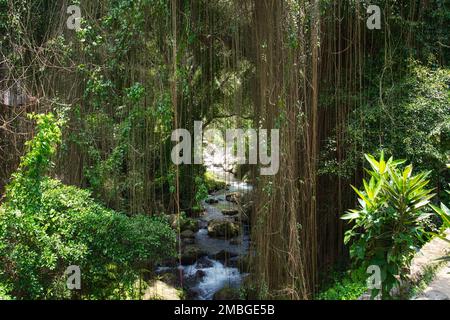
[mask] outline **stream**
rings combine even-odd
[[[223,172],[225,181],[229,184],[229,190],[221,190],[211,195],[209,199],[217,200],[219,202],[212,204],[204,203],[205,214],[199,218],[200,229],[195,235],[195,243],[209,255],[196,263],[182,268],[186,277],[194,277],[200,269],[204,274],[201,280],[193,284],[191,289],[198,293],[197,299],[206,300],[212,299],[215,293],[226,286],[235,288],[239,287],[243,279],[247,275],[241,273],[237,266],[240,257],[247,255],[250,241],[248,224],[241,223],[242,234],[234,238],[234,242],[229,239],[213,238],[208,235],[208,222],[212,220],[218,220],[235,219],[224,215],[220,209],[237,209],[237,205],[231,202],[226,199],[226,194],[232,194],[237,192],[243,194],[251,190],[251,186],[234,178],[231,173]],[[225,261],[220,261],[213,258],[220,252],[224,252],[228,253]]]
[[[193,239],[189,239],[192,245],[196,246],[202,254],[198,255],[194,263],[177,266],[178,271],[182,270],[182,285],[187,291],[188,299],[203,300],[211,300],[218,291],[225,287],[234,288],[239,288],[243,280],[247,274],[242,272],[240,266],[242,266],[241,259],[247,255],[250,243],[249,225],[242,219],[242,215],[224,215],[221,210],[238,210],[239,205],[229,197],[234,194],[238,193],[243,196],[248,192],[252,190],[252,186],[235,178],[232,173],[226,172],[221,168],[213,167],[208,170],[212,172],[215,176],[227,182],[227,188],[213,193],[203,202],[204,212],[200,217],[196,218],[199,228]],[[230,237],[211,237],[208,233],[208,224],[218,221],[229,221],[237,224],[241,231],[238,236]],[[160,273],[169,272],[170,267],[161,267],[156,271]]]

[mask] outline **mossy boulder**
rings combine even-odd
[[[187,216],[182,215],[178,216],[177,214],[172,214],[168,216],[168,220],[173,229],[178,229],[179,226],[181,231],[182,232],[186,230],[190,230],[194,232],[198,231],[199,227],[198,225],[198,221],[195,219],[185,217]]]
[[[187,245],[182,251],[181,259],[181,263],[184,265],[188,265],[192,264],[198,259],[202,257],[207,255],[206,253],[197,246],[195,245]]]
[[[213,220],[209,222],[208,227],[208,235],[212,237],[228,237],[230,238],[238,236],[240,233],[240,229],[239,225],[235,222],[227,220]]]
[[[235,203],[237,203],[242,196],[239,192],[234,192],[226,194],[225,199],[230,202]]]
[[[195,238],[195,234],[192,230],[188,229],[183,231],[182,231],[180,235],[182,239],[189,238]]]
[[[217,204],[219,201],[217,199],[213,198],[209,198],[204,201],[208,204]]]
[[[229,216],[231,216],[238,215],[239,211],[236,209],[223,209],[222,212],[222,214]]]

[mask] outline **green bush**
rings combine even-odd
[[[195,201],[194,210],[201,210],[202,208],[202,201],[206,199],[208,196],[208,189],[207,185],[204,180],[201,176],[196,176],[194,180],[195,182],[195,191],[196,189],[195,196]]]
[[[92,198],[90,192],[73,186],[67,186],[56,180],[44,176],[51,163],[50,159],[55,152],[61,136],[60,125],[51,114],[34,116],[37,120],[37,132],[34,138],[27,144],[28,150],[7,189],[6,201],[0,208],[0,283],[9,289],[5,293],[20,299],[67,298],[74,296],[84,298],[110,298],[123,297],[133,286],[141,269],[159,262],[175,255],[175,234],[165,219],[140,215],[130,217],[106,208],[95,202]],[[64,272],[69,265],[78,265],[81,270],[81,292],[74,293],[66,289]]]
[[[406,166],[402,171],[398,167],[404,161],[395,161],[391,158],[385,162],[383,154],[378,162],[373,156],[365,155],[372,168],[369,172],[370,181],[363,180],[364,192],[353,187],[359,197],[360,207],[355,210],[351,210],[341,218],[354,221],[353,227],[345,234],[345,244],[351,241],[350,254],[357,267],[366,269],[370,264],[380,267],[382,286],[381,292],[384,299],[390,298],[391,289],[409,274],[410,263],[423,237],[426,233],[427,222],[430,214],[422,212],[434,195],[426,187],[429,182],[427,179],[429,172],[412,175],[412,165]],[[371,291],[373,297],[379,294],[379,290],[375,289]]]
[[[9,288],[5,285],[1,283],[0,284],[0,300],[12,300],[12,297],[7,293],[10,292],[10,288]]]
[[[356,300],[367,291],[367,286],[364,280],[365,278],[365,270],[350,270],[346,272],[342,273],[334,272],[332,284],[319,293],[317,297],[318,300]]]
[[[226,188],[226,182],[214,176],[214,174],[209,172],[205,172],[204,177],[204,182],[209,192],[217,191]]]
[[[330,174],[350,178],[363,159],[360,149],[375,153],[381,148],[390,154],[394,154],[401,159],[406,159],[415,166],[416,170],[432,170],[431,179],[433,186],[445,186],[449,176],[441,173],[450,156],[450,92],[449,88],[450,78],[450,68],[441,68],[432,63],[425,64],[412,60],[407,60],[403,69],[396,72],[392,81],[389,76],[376,81],[376,84],[360,94],[365,97],[366,103],[359,105],[351,112],[345,140],[340,143],[344,145],[346,156],[341,162],[335,156],[338,141],[334,135],[330,137],[327,146],[322,151],[321,167],[318,171],[322,174]],[[382,74],[377,65],[374,70],[368,69],[369,74]],[[439,197],[448,197],[443,192]],[[381,85],[381,80],[387,81]]]

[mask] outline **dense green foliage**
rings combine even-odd
[[[336,174],[342,177],[349,177],[363,157],[361,150],[372,153],[382,150],[399,158],[409,160],[418,170],[432,170],[432,178],[435,185],[443,185],[448,176],[442,169],[450,157],[450,69],[437,67],[435,63],[423,64],[417,61],[408,60],[405,70],[401,72],[402,76],[396,76],[388,81],[380,77],[374,69],[368,75],[374,75],[373,84],[366,93],[366,102],[358,106],[351,114],[345,142],[347,156],[345,160],[339,163],[335,159],[331,159],[330,155],[336,147],[336,140],[330,140],[323,152],[323,160],[321,173]],[[377,87],[379,81],[383,81],[382,88]],[[355,96],[351,99],[359,99]]]
[[[140,215],[130,217],[105,208],[94,201],[88,191],[65,185],[58,181],[45,176],[60,139],[60,124],[51,114],[35,116],[37,123],[36,135],[28,144],[28,151],[22,159],[21,164],[8,187],[5,202],[0,209],[0,282],[7,288],[11,295],[17,298],[70,298],[71,292],[66,289],[64,272],[69,265],[77,265],[81,268],[82,278],[81,293],[74,293],[86,298],[124,298],[136,280],[141,270],[174,255],[175,241],[175,234],[165,219]]]
[[[332,274],[332,283],[320,292],[317,296],[317,300],[356,300],[360,297],[366,292],[367,288],[365,277],[366,277],[365,270],[362,269],[358,270],[349,270],[345,272],[336,272]]]
[[[370,150],[374,151],[381,147],[388,153],[402,159],[408,159],[418,170],[434,170],[434,180],[438,182],[438,177],[450,155],[450,92],[449,88],[450,80],[450,70],[437,67],[433,64],[422,65],[416,61],[408,61],[406,76],[396,81],[396,85],[386,88],[381,99],[375,105],[371,103],[356,111],[354,117],[354,121],[349,129],[351,137],[365,150]]]
[[[119,0],[106,2],[104,10],[89,9],[97,19],[84,19],[75,37],[65,36],[59,49],[67,53],[73,60],[77,78],[83,83],[80,104],[71,108],[73,121],[67,129],[69,138],[63,140],[64,150],[74,148],[83,156],[83,180],[74,182],[89,187],[95,196],[109,207],[131,213],[169,211],[174,210],[174,198],[177,194],[173,183],[175,169],[170,163],[171,137],[176,111],[178,118],[178,126],[192,130],[194,120],[210,120],[211,110],[222,109],[223,89],[215,84],[220,81],[225,85],[232,86],[233,79],[238,77],[232,70],[228,71],[221,61],[223,56],[231,53],[217,41],[212,42],[213,50],[201,38],[213,33],[216,38],[227,31],[220,19],[207,32],[205,10],[217,12],[227,6],[205,1],[180,3],[177,39],[177,62],[176,73],[178,89],[178,107],[173,105],[171,87],[173,78],[171,62],[171,45],[174,41],[170,21],[171,7],[169,1],[149,0]],[[201,200],[205,195],[204,183],[200,180],[204,170],[201,166],[179,167],[179,195],[181,209],[198,209]],[[64,156],[70,157],[71,153],[63,153]],[[222,10],[221,15],[229,14]]]
[[[226,182],[215,177],[214,174],[210,173],[211,172],[206,172],[204,175],[204,182],[206,185],[208,191],[215,191],[223,189],[227,188],[226,187]]]
[[[384,299],[391,297],[391,289],[409,274],[409,266],[419,244],[423,238],[430,214],[425,211],[430,199],[435,195],[427,188],[429,172],[412,175],[412,165],[407,166],[402,170],[398,167],[404,161],[395,161],[391,158],[385,162],[382,152],[379,162],[371,155],[366,156],[372,170],[368,171],[370,177],[369,181],[363,180],[364,192],[354,188],[359,197],[360,205],[358,209],[350,211],[341,218],[355,222],[353,226],[345,235],[345,243],[351,243],[350,254],[357,266],[364,268],[372,265],[380,267],[382,285],[381,292]],[[372,297],[378,296],[379,289],[372,289]]]

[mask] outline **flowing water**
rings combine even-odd
[[[213,259],[207,258],[206,259],[211,262],[211,266],[206,268],[199,266],[196,264],[184,267],[184,271],[185,277],[195,277],[195,276],[199,270],[204,271],[204,276],[200,281],[191,287],[198,293],[197,299],[204,300],[209,300],[213,298],[214,294],[224,287],[226,286],[237,287],[241,284],[242,279],[242,275],[238,269],[239,268],[225,267],[223,263]]]
[[[215,154],[207,154],[205,163],[207,170],[219,179],[227,182],[227,189],[221,190],[209,195],[208,200],[213,200],[214,203],[203,202],[204,214],[197,218],[199,226],[199,230],[195,234],[194,244],[203,252],[208,255],[200,257],[191,265],[177,266],[178,271],[182,270],[182,278],[183,285],[188,291],[188,297],[192,299],[207,300],[213,299],[215,293],[225,287],[238,288],[247,274],[241,272],[239,268],[241,264],[240,259],[248,254],[250,241],[248,224],[239,221],[241,232],[239,236],[232,239],[209,237],[207,228],[210,221],[225,220],[236,221],[235,217],[226,216],[221,211],[225,209],[237,209],[237,204],[227,200],[227,194],[238,193],[243,196],[252,190],[252,186],[235,178],[233,174],[228,170],[232,167],[222,163],[226,157],[216,152]],[[159,268],[158,272],[169,272],[170,268]],[[221,253],[225,253],[226,257],[216,257]]]
[[[213,299],[215,293],[225,287],[238,288],[241,284],[243,279],[246,275],[239,270],[239,259],[248,254],[250,241],[248,224],[244,223],[240,225],[242,231],[240,235],[236,237],[230,242],[231,239],[210,237],[208,234],[208,223],[213,220],[229,220],[234,221],[234,217],[224,215],[221,210],[226,209],[237,209],[237,204],[231,202],[226,199],[226,194],[238,192],[243,195],[251,190],[252,186],[239,180],[235,179],[231,173],[216,171],[215,175],[225,180],[228,184],[227,190],[220,190],[210,195],[208,199],[213,199],[218,203],[210,204],[204,201],[203,205],[205,210],[203,215],[198,218],[199,229],[195,234],[194,244],[207,254],[207,256],[200,257],[191,265],[183,265],[177,267],[178,271],[182,269],[184,287],[188,290],[188,296],[193,299],[206,300]],[[169,267],[161,267],[157,269],[157,273],[164,273],[174,271]],[[226,252],[226,257],[217,258],[215,257],[222,252]]]
[[[233,263],[239,261],[239,258],[247,254],[249,246],[249,232],[247,224],[242,224],[242,234],[236,238],[238,244],[231,244],[229,239],[212,238],[208,234],[207,226],[209,221],[221,219],[231,219],[223,215],[220,209],[234,209],[236,205],[226,200],[226,194],[231,193],[238,192],[242,194],[251,190],[251,186],[243,182],[237,180],[230,174],[224,173],[226,181],[229,182],[229,190],[222,190],[210,196],[210,198],[217,200],[217,204],[210,204],[204,203],[205,213],[199,220],[201,227],[195,236],[195,242],[200,248],[208,253],[208,260],[213,264],[206,264],[206,269],[204,263],[196,263],[192,265],[184,267],[184,272],[187,277],[193,277],[200,269],[204,274],[201,280],[193,284],[192,289],[198,293],[198,299],[212,299],[214,294],[225,286],[234,287],[239,287],[244,276]],[[212,258],[221,251],[226,251],[232,258],[227,261],[219,261]]]

